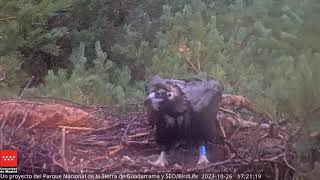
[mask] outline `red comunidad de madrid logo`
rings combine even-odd
[[[0,150],[0,167],[17,167],[17,150]]]

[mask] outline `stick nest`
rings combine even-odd
[[[197,148],[186,148],[182,145],[178,146],[168,154],[169,164],[166,168],[154,167],[148,164],[148,160],[155,161],[159,154],[159,148],[154,139],[154,129],[148,124],[147,115],[143,106],[138,104],[125,107],[95,106],[84,106],[64,101],[50,100],[46,102],[22,101],[0,101],[1,149],[18,149],[18,171],[29,173],[87,172],[116,174],[126,172],[179,172],[183,173],[192,172],[200,172],[221,173],[226,172],[235,174],[242,173],[263,173],[266,179],[283,179],[291,177],[294,171],[290,164],[294,156],[294,152],[290,150],[288,144],[290,124],[286,123],[279,125],[267,124],[268,120],[261,113],[257,113],[243,97],[232,95],[224,95],[218,116],[222,131],[226,138],[225,143],[209,144],[207,152],[210,163],[206,165],[195,166],[198,158]]]

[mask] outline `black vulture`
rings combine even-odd
[[[199,159],[197,164],[207,163],[209,162],[206,155],[206,143],[216,138],[217,134],[217,115],[219,108],[219,104],[222,97],[223,88],[218,82],[211,80],[210,81],[197,79],[191,80],[186,80],[164,79],[157,75],[148,80],[146,87],[147,97],[144,103],[148,110],[150,123],[156,128],[155,135],[156,142],[160,145],[161,153],[157,161],[149,163],[158,166],[165,166],[167,163],[165,156],[167,151],[169,151],[178,141],[186,141],[199,147]]]

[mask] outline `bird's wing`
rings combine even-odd
[[[191,81],[186,84],[183,88],[181,88],[182,91],[186,96],[190,103],[191,107],[194,112],[201,112],[201,110],[207,107],[213,100],[220,101],[222,94],[223,89],[221,85],[217,82],[212,80],[210,81],[198,80],[196,81]]]

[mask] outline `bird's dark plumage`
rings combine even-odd
[[[223,88],[216,81],[196,80],[184,80],[164,79],[158,76],[155,76],[149,80],[147,84],[146,89],[148,96],[145,102],[148,109],[150,123],[156,127],[156,141],[161,147],[165,151],[169,150],[177,141],[184,140],[199,145],[212,140],[217,136],[217,114],[222,95]]]

